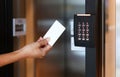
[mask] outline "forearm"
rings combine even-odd
[[[20,49],[16,51],[9,53],[0,55],[0,67],[6,65],[17,61],[22,59],[30,57],[28,58],[41,58],[45,56],[51,48],[51,47],[48,43],[46,39],[40,39],[36,42],[34,42],[28,45],[27,45]]]
[[[11,63],[15,62],[19,60],[27,57],[27,55],[26,54],[21,51],[23,50],[19,50],[9,53],[0,55],[0,67]]]

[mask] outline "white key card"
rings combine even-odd
[[[44,36],[43,38],[45,38],[49,37],[50,39],[49,43],[52,47],[55,43],[65,30],[65,28],[60,22],[56,20],[47,32]]]

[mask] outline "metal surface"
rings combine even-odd
[[[39,59],[35,61],[36,63],[35,67],[36,67],[35,73],[36,71],[36,77],[84,77],[85,75],[85,50],[79,50],[81,49],[75,50],[71,50],[71,38],[74,37],[70,34],[71,32],[71,31],[70,27],[74,25],[70,24],[72,22],[74,14],[79,12],[84,13],[85,7],[85,1],[83,0],[82,2],[77,0],[73,2],[72,0],[61,0],[58,2],[55,0],[36,0],[35,2],[36,12],[37,34],[36,32],[37,39],[40,36],[44,36],[44,35],[50,27],[52,24],[56,19],[60,21],[67,29],[62,36],[62,38],[61,36],[55,45],[54,45],[51,51],[45,58],[41,60]]]

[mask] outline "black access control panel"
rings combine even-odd
[[[94,32],[95,26],[95,15],[87,14],[75,14],[74,17],[74,36],[75,46],[88,47],[95,47],[95,30]]]

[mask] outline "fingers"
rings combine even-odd
[[[38,40],[36,43],[37,47],[43,47],[47,45],[48,45],[48,41],[45,39],[40,40],[42,39]]]
[[[38,46],[42,46],[47,45],[50,40],[50,38],[43,39],[41,36],[37,41],[39,43]]]
[[[42,40],[44,39],[41,37],[37,40],[38,42]]]
[[[37,40],[38,42],[43,40],[43,38],[41,37]],[[50,40],[49,36],[48,38],[45,39],[49,42]]]
[[[45,39],[44,39],[39,43],[40,45],[40,47],[44,47],[44,46],[48,45],[48,41]]]
[[[49,36],[48,38],[45,39],[49,42],[50,40]]]
[[[49,40],[50,42],[50,38],[43,39],[41,36],[37,41],[38,42],[34,42],[36,43],[36,47],[38,47],[41,52],[41,57],[43,57],[48,53],[51,48],[51,47],[48,43]]]
[[[42,56],[44,56],[48,53],[51,48],[51,47],[52,46],[48,45],[43,48],[42,49]]]

